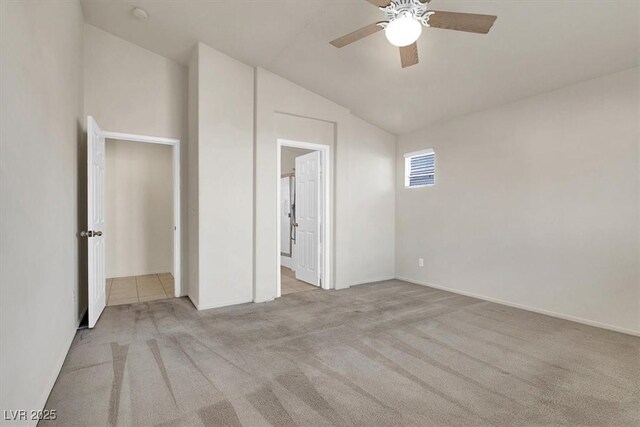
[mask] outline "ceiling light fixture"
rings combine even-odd
[[[385,16],[386,20],[373,23],[349,33],[330,42],[335,47],[342,48],[384,29],[386,37],[391,44],[399,48],[402,68],[415,65],[419,63],[417,41],[422,32],[422,27],[431,27],[482,34],[487,34],[491,28],[497,17],[492,15],[487,15],[429,10],[428,5],[431,0],[366,0],[371,4],[378,6]]]
[[[410,45],[418,40],[422,32],[422,24],[409,13],[403,13],[394,20],[390,22],[386,25],[385,32],[386,37],[391,44],[398,47],[402,47]]]

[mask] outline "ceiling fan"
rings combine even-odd
[[[387,20],[371,24],[330,42],[334,47],[341,48],[361,39],[384,29],[386,37],[391,44],[400,48],[401,66],[405,68],[419,63],[417,44],[417,39],[421,36],[423,26],[484,34],[488,33],[497,17],[488,15],[463,13],[429,10],[427,6],[431,0],[366,0],[377,7],[386,15]]]

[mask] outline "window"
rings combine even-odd
[[[433,148],[404,154],[405,160],[405,187],[410,188],[426,186],[430,186],[435,184],[435,154]]]

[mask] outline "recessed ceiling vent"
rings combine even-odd
[[[132,10],[132,15],[136,18],[142,21],[147,20],[148,18],[148,13],[143,9],[137,7]]]

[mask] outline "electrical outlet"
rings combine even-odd
[[[418,261],[418,266],[420,267],[424,267],[424,260],[423,258],[419,258]]]

